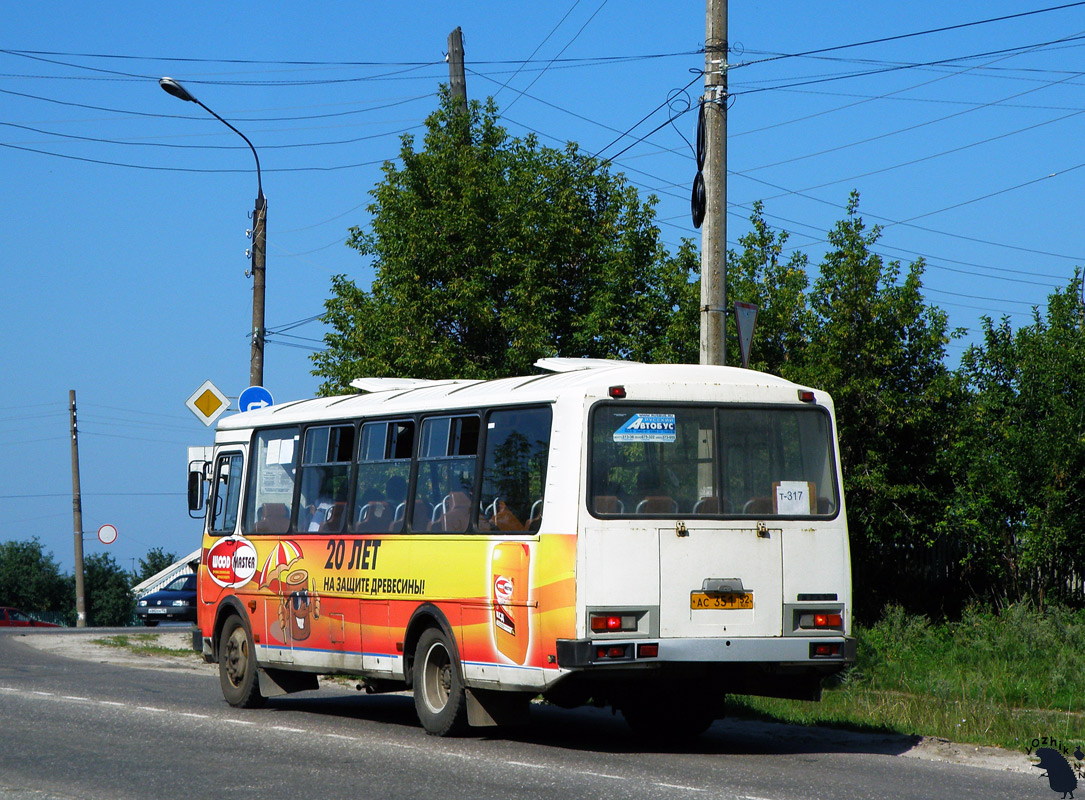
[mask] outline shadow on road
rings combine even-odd
[[[499,739],[591,753],[647,752],[705,754],[769,754],[794,756],[835,753],[860,753],[898,756],[916,745],[920,738],[887,733],[862,733],[826,728],[737,719],[718,720],[707,732],[694,739],[648,740],[637,737],[618,714],[613,714],[609,709],[583,708],[568,710],[542,704],[533,704],[529,725],[513,728],[471,728],[466,738]],[[370,721],[421,730],[411,697],[405,694],[379,695],[352,694],[344,687],[339,695],[324,688],[319,696],[301,694],[268,700],[269,708]]]

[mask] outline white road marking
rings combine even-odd
[[[234,725],[257,726],[254,721],[193,712],[176,711],[163,707],[141,705],[135,706],[121,702],[32,690],[28,691],[8,686],[0,686],[0,691],[22,695],[103,706],[127,708],[156,714],[169,713],[184,717],[205,720],[215,720]],[[290,734],[307,734],[368,746],[372,744],[366,737],[326,732],[312,732],[303,728],[281,725],[262,726],[266,730]],[[583,770],[571,770],[571,774],[592,778],[620,781],[634,781],[640,778]],[[414,744],[395,742],[385,742],[380,747],[401,749],[434,754],[434,749]],[[665,789],[674,789],[693,792],[706,792],[705,788],[654,781],[652,785]],[[508,760],[504,765],[533,769],[550,769],[549,765]],[[463,760],[471,760],[477,758],[476,754],[445,751],[440,755]],[[739,796],[735,800],[774,800],[755,796]]]

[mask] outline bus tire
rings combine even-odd
[[[221,689],[224,697],[231,706],[242,708],[257,708],[263,706],[266,700],[259,690],[258,669],[254,644],[246,626],[238,616],[230,615],[224,623],[219,642],[219,672]]]
[[[466,727],[466,697],[458,661],[449,639],[440,629],[430,627],[421,634],[416,646],[413,664],[413,690],[416,713],[427,734],[439,736],[451,735],[462,732]]]

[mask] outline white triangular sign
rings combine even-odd
[[[754,304],[739,302],[735,302],[735,310],[740,350],[743,368],[748,368],[750,347],[755,326],[758,306]]]

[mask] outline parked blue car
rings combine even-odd
[[[144,596],[137,603],[136,614],[146,626],[152,627],[163,621],[196,621],[197,605],[196,574],[188,574],[174,579],[162,589]]]

